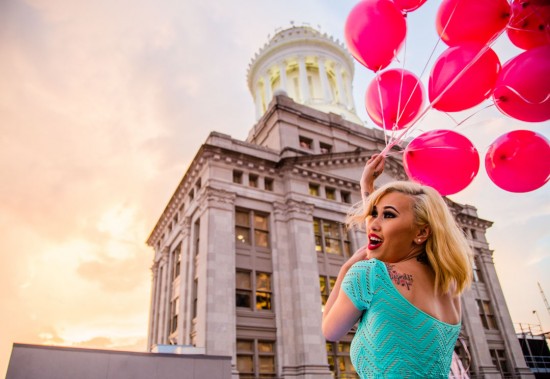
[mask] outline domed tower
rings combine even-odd
[[[308,26],[293,26],[289,28],[279,31],[256,53],[249,66],[247,78],[249,89],[254,99],[256,107],[256,119],[260,118],[265,112],[274,94],[284,92],[297,103],[303,104],[327,113],[331,112],[340,115],[345,119],[354,123],[363,124],[355,112],[352,90],[352,83],[354,72],[354,62],[351,55],[339,41]]]

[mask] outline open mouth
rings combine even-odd
[[[373,235],[370,235],[368,239],[368,248],[371,250],[378,248],[382,243],[382,239],[377,236]]]

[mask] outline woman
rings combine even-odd
[[[374,180],[384,169],[384,156],[377,155],[367,160],[361,180],[364,207],[349,216],[347,225],[357,225],[366,221],[367,244],[358,250],[342,267],[325,307],[322,328],[327,340],[338,341],[359,321],[358,328],[351,346],[352,363],[361,378],[448,378],[453,350],[461,327],[460,293],[471,283],[471,250],[442,198],[434,189],[411,182],[392,182],[374,191]]]

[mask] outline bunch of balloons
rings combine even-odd
[[[376,74],[366,91],[365,102],[367,113],[375,124],[388,131],[401,131],[399,136],[386,147],[384,154],[415,126],[418,120],[431,108],[444,112],[465,111],[489,99],[501,113],[508,117],[527,122],[542,122],[550,119],[550,1],[543,0],[442,0],[436,16],[435,26],[440,39],[448,46],[435,61],[430,74],[427,93],[429,104],[424,110],[425,91],[419,78],[406,69],[386,69],[394,60],[404,44],[407,33],[406,15],[422,6],[427,0],[361,0],[349,13],[345,26],[345,38],[347,46],[355,59]],[[411,141],[405,150],[403,158],[405,169],[410,179],[434,187],[443,195],[456,193],[467,187],[478,173],[480,162],[478,151],[466,137],[451,130],[436,130],[422,134]],[[498,137],[490,146],[485,157],[485,167],[489,177],[500,188],[512,192],[528,192],[541,187],[550,179],[550,142],[539,133],[525,130],[516,130]],[[500,35],[507,35],[511,43],[524,51],[503,64],[491,46]]]

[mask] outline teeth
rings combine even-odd
[[[381,242],[381,239],[380,239],[376,237],[370,237],[370,241],[373,243],[377,243]]]

